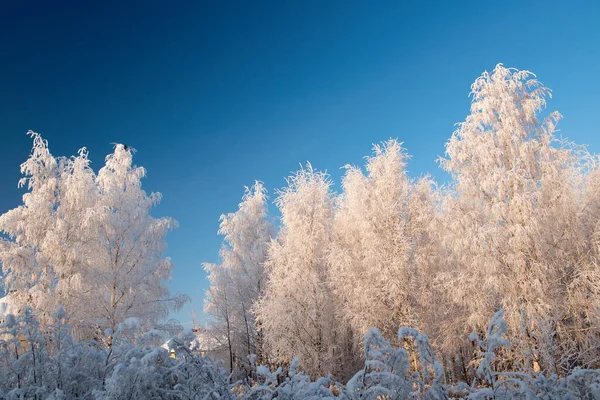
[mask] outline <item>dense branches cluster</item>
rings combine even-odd
[[[113,334],[119,324],[131,317],[138,318],[143,327],[150,328],[166,317],[171,309],[179,307],[188,297],[170,296],[165,284],[171,273],[171,261],[163,256],[166,247],[165,236],[177,223],[169,218],[156,219],[150,216],[150,209],[161,199],[158,193],[147,194],[141,187],[141,180],[145,175],[145,170],[132,164],[133,150],[123,145],[116,145],[113,153],[107,156],[105,165],[97,174],[91,169],[86,148],[81,149],[76,157],[56,158],[50,153],[47,142],[37,133],[29,132],[33,139],[33,149],[28,160],[21,165],[21,172],[26,176],[19,183],[28,187],[22,205],[0,216],[0,230],[6,237],[0,240],[0,262],[2,266],[4,290],[7,294],[3,301],[9,305],[7,312],[19,313],[29,306],[38,314],[42,325],[47,325],[60,304],[69,315],[69,321],[76,337],[83,340],[94,340],[110,348]]]
[[[97,400],[120,399],[181,399],[230,398],[225,371],[208,358],[202,357],[193,345],[195,337],[182,334],[170,341],[170,346],[176,358],[170,357],[170,352],[166,348],[150,346],[154,338],[144,330],[138,319],[129,318],[118,325],[113,333],[113,343],[110,349],[92,340],[79,341],[70,334],[74,330],[67,323],[69,318],[61,306],[52,316],[52,320],[43,328],[31,308],[27,307],[18,315],[8,314],[0,328],[0,396],[4,399],[93,399]]]
[[[596,157],[579,147],[555,137],[555,126],[561,116],[555,112],[544,117],[546,101],[552,94],[531,73],[498,66],[491,73],[485,72],[471,87],[471,112],[450,138],[440,165],[453,179],[441,188],[429,176],[414,180],[406,174],[407,153],[395,139],[376,145],[364,168],[347,166],[339,194],[333,193],[328,176],[309,165],[288,178],[288,186],[278,192],[275,203],[281,215],[278,234],[269,236],[266,196],[260,183],[247,193],[238,211],[223,218],[225,238],[222,263],[209,268],[211,282],[206,307],[213,317],[215,338],[229,349],[231,370],[247,369],[247,356],[257,349],[261,361],[286,366],[298,355],[301,368],[315,378],[330,373],[339,378],[349,378],[364,361],[363,336],[372,327],[378,328],[385,339],[406,349],[413,370],[419,368],[417,340],[398,340],[397,326],[407,326],[426,333],[441,364],[446,382],[471,381],[477,374],[479,345],[468,334],[485,334],[489,318],[502,308],[508,337],[513,345],[501,349],[492,363],[499,369],[566,376],[575,368],[600,368],[600,268],[600,166]],[[243,264],[231,265],[231,251],[237,260],[252,258],[250,279],[257,290],[240,302],[236,281]],[[243,236],[254,231],[244,246],[232,245],[232,239]],[[235,226],[227,222],[233,219],[245,222]],[[249,329],[254,335],[242,335]],[[246,345],[248,337],[255,345]]]

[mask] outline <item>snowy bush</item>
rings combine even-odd
[[[226,370],[208,357],[200,355],[194,347],[195,337],[189,333],[182,333],[169,342],[170,349],[174,350],[174,358],[166,348],[146,346],[114,334],[115,342],[111,348],[103,348],[93,341],[78,341],[74,339],[62,308],[53,314],[54,322],[47,330],[42,330],[35,314],[27,308],[17,316],[9,314],[0,326],[0,399],[83,399],[106,400],[135,399],[201,399],[250,400],[341,399],[348,400],[469,398],[474,399],[600,399],[600,370],[576,369],[568,376],[560,378],[555,375],[548,377],[541,373],[533,375],[522,372],[498,372],[494,367],[497,350],[510,345],[505,337],[506,327],[502,309],[493,316],[485,336],[471,335],[479,350],[477,380],[446,385],[443,369],[425,335],[413,329],[399,328],[397,347],[389,343],[375,327],[364,336],[364,366],[344,385],[330,376],[313,378],[300,370],[300,358],[294,358],[287,367],[270,368],[254,364],[256,357],[248,357],[251,370],[245,380],[230,383]],[[137,329],[136,321],[129,321],[122,329]]]
[[[41,330],[37,317],[30,308],[25,308],[24,312],[16,316],[8,313],[0,327],[0,398],[17,399],[177,399],[233,398],[228,389],[226,371],[208,358],[202,357],[190,347],[190,340],[184,336],[172,340],[178,358],[169,358],[169,351],[163,348],[140,345],[126,337],[140,327],[133,319],[124,323],[114,335],[115,340],[111,348],[101,347],[99,343],[92,341],[78,341],[72,337],[72,328],[65,322],[67,317],[61,306],[53,316],[55,321],[45,330]]]
[[[291,399],[334,399],[357,400],[402,399],[441,399],[458,398],[481,399],[600,399],[600,370],[589,370],[575,369],[572,374],[564,378],[559,378],[555,375],[546,378],[542,373],[531,375],[521,372],[496,372],[493,367],[497,349],[510,345],[504,336],[506,329],[506,323],[503,318],[503,309],[493,316],[484,339],[474,334],[470,337],[480,348],[480,358],[477,372],[480,379],[469,383],[463,382],[453,385],[444,384],[444,370],[436,358],[426,336],[413,329],[400,328],[398,332],[400,347],[394,347],[373,327],[364,337],[364,367],[353,376],[345,385],[335,381],[331,376],[314,380],[298,371],[299,359],[294,358],[286,375],[280,368],[273,372],[265,367],[257,367],[258,382],[245,388],[235,387],[235,392],[242,400]]]

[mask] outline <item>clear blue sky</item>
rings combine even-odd
[[[0,15],[0,213],[19,205],[22,192],[16,189],[19,164],[26,159],[32,143],[25,133],[29,128],[41,133],[49,142],[53,155],[71,155],[86,145],[96,171],[116,141],[137,148],[136,163],[147,168],[146,190],[163,192],[164,199],[153,215],[177,218],[181,227],[168,236],[169,254],[176,264],[170,288],[190,294],[194,301],[174,317],[188,322],[193,307],[201,314],[206,278],[200,263],[217,261],[221,239],[217,234],[219,214],[236,210],[245,186],[262,179],[271,193],[285,184],[284,177],[308,159],[318,169],[327,170],[338,183],[344,163],[362,164],[373,143],[397,136],[413,157],[408,167],[414,176],[429,172],[441,182],[447,179],[435,162],[456,124],[468,114],[470,84],[483,72],[502,62],[507,66],[532,70],[555,94],[549,106],[565,115],[559,127],[564,135],[600,153],[600,138],[597,126],[600,113],[600,7],[593,2],[441,2],[437,3],[388,1],[241,1],[231,2],[90,2],[4,1]]]

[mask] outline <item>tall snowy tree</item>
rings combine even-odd
[[[95,228],[93,245],[95,250],[94,259],[90,260],[89,282],[93,282],[89,289],[99,304],[96,312],[92,314],[97,317],[98,325],[115,331],[119,324],[129,317],[138,318],[143,326],[150,327],[167,316],[169,311],[181,307],[188,297],[184,295],[171,296],[165,282],[171,277],[172,264],[170,259],[163,256],[166,249],[165,237],[168,231],[178,225],[172,218],[153,218],[150,214],[151,208],[160,201],[160,193],[147,194],[141,187],[141,180],[146,174],[145,168],[132,165],[133,149],[117,144],[113,154],[107,155],[105,166],[99,170],[96,180],[100,196],[99,201],[88,223]]]
[[[513,344],[511,356],[503,360],[508,363],[521,363],[527,368],[540,368],[560,373],[562,368],[568,368],[568,358],[574,355],[574,349],[568,347],[569,340],[561,341],[561,332],[567,329],[573,314],[564,300],[577,263],[577,247],[580,238],[577,205],[581,176],[576,153],[568,146],[562,146],[554,140],[555,125],[561,115],[552,112],[542,121],[540,115],[551,92],[537,81],[531,72],[505,68],[500,63],[492,73],[485,72],[472,86],[471,113],[455,132],[447,145],[447,158],[441,160],[443,168],[453,175],[454,192],[446,198],[445,212],[448,235],[447,243],[453,256],[448,258],[447,283],[449,293],[456,306],[454,324],[465,331],[484,331],[487,318],[499,309],[504,308]]]
[[[106,164],[97,175],[90,168],[86,150],[82,149],[76,157],[55,159],[48,151],[47,142],[31,131],[34,141],[33,153],[21,168],[26,177],[20,183],[28,183],[29,192],[23,196],[25,204],[0,216],[0,229],[12,239],[3,242],[0,254],[4,275],[4,284],[9,291],[10,302],[17,310],[27,305],[42,314],[42,323],[62,303],[69,314],[76,334],[82,338],[102,340],[109,346],[120,323],[131,317],[138,318],[142,326],[149,327],[167,315],[168,311],[181,305],[187,296],[170,297],[164,281],[170,277],[171,262],[163,256],[166,245],[163,237],[176,224],[169,218],[155,219],[150,216],[150,209],[161,199],[159,194],[148,195],[141,189],[141,180],[145,174],[144,168],[132,166],[132,150],[118,144],[106,160]]]
[[[336,347],[335,303],[329,278],[328,247],[330,242],[334,208],[334,203],[330,188],[331,184],[326,174],[314,171],[310,164],[288,179],[288,186],[279,193],[276,203],[281,213],[281,228],[277,241],[273,242],[269,250],[267,269],[269,276],[265,295],[257,306],[257,314],[260,327],[272,356],[276,361],[289,362],[296,356],[300,356],[302,368],[313,375],[326,374],[335,370],[339,351]]]
[[[570,361],[576,365],[581,365],[588,368],[600,368],[600,312],[600,161],[597,156],[591,157],[584,151],[582,155],[588,159],[583,188],[583,195],[576,204],[579,205],[581,225],[576,229],[580,237],[570,250],[579,255],[573,264],[572,279],[569,283],[566,300],[570,314],[570,329],[560,332],[562,336],[569,339],[574,346]]]
[[[29,191],[23,195],[23,205],[0,215],[0,229],[9,239],[0,239],[0,258],[3,274],[3,286],[8,293],[7,297],[10,301],[10,312],[21,312],[26,305],[41,309],[52,300],[51,292],[56,281],[56,275],[50,259],[53,249],[47,239],[56,224],[55,211],[60,200],[59,185],[61,172],[59,162],[49,151],[47,142],[38,134],[31,131],[27,133],[33,138],[33,147],[29,159],[20,166],[21,173],[26,176],[19,181],[19,187],[26,186]]]
[[[432,278],[433,271],[429,270],[431,254],[429,232],[434,214],[434,205],[430,182],[427,178],[414,183],[408,178],[405,169],[407,155],[395,139],[374,147],[374,155],[367,159],[367,177],[358,167],[349,167],[343,180],[343,191],[335,221],[335,236],[330,257],[334,270],[335,289],[344,299],[345,317],[352,321],[355,328],[362,334],[372,327],[378,327],[389,338],[395,337],[399,326],[419,327],[423,322],[423,315],[429,302],[420,296],[427,293],[426,281]]]
[[[253,308],[258,298],[264,294],[266,279],[265,262],[270,241],[276,234],[268,218],[266,190],[259,181],[251,188],[247,188],[242,200],[236,212],[221,216],[219,233],[224,235],[224,242],[220,253],[221,261],[220,265],[206,264],[205,268],[209,274],[210,287],[207,293],[205,305],[207,311],[213,318],[212,324],[217,338],[226,338],[230,353],[230,363],[234,358],[239,362],[246,363],[248,355],[257,354],[260,361],[263,357],[262,341],[253,314]]]
[[[94,337],[96,328],[90,326],[89,319],[90,313],[95,311],[95,304],[91,304],[87,297],[89,293],[87,288],[91,283],[88,273],[90,266],[89,260],[93,259],[94,251],[91,245],[95,227],[89,223],[89,218],[94,212],[99,200],[99,195],[95,181],[95,174],[91,168],[86,149],[79,150],[78,155],[69,159],[59,158],[60,172],[57,188],[57,196],[58,200],[53,215],[53,225],[46,231],[44,251],[48,264],[54,272],[55,278],[51,292],[52,296],[43,306],[44,312],[51,312],[60,305],[65,305],[69,310],[73,310],[72,321],[76,334],[82,337]]]

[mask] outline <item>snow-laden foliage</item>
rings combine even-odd
[[[288,179],[288,187],[281,191],[276,201],[282,215],[282,226],[277,240],[271,244],[266,265],[269,276],[265,295],[259,302],[256,309],[261,331],[264,335],[265,344],[274,360],[280,362],[287,362],[297,355],[301,357],[302,366],[317,375],[333,371],[336,367],[336,348],[334,302],[329,277],[329,264],[327,258],[327,250],[330,242],[334,204],[330,188],[331,182],[326,174],[314,171],[310,163]]]
[[[6,290],[11,312],[19,312],[28,306],[39,312],[40,322],[44,325],[51,321],[52,313],[61,303],[70,317],[69,321],[79,338],[98,340],[110,346],[112,334],[122,322],[131,317],[138,318],[144,326],[148,327],[168,315],[168,311],[179,306],[186,300],[185,296],[170,297],[165,283],[170,276],[172,266],[170,260],[162,256],[166,248],[165,234],[177,224],[169,218],[154,219],[149,211],[160,200],[160,193],[146,194],[140,185],[146,170],[132,164],[133,150],[122,145],[116,145],[113,153],[106,157],[106,164],[96,175],[91,168],[86,149],[81,149],[76,157],[56,158],[50,154],[47,143],[38,133],[30,132],[34,142],[31,157],[20,166],[25,176],[19,184],[27,186],[22,205],[0,216],[0,230],[10,238],[0,242],[0,260],[3,272],[3,285]]]
[[[444,199],[443,224],[446,257],[440,279],[445,283],[450,311],[448,325],[459,335],[482,330],[488,315],[500,308],[504,310],[513,345],[503,358],[507,367],[518,365],[526,370],[541,370],[561,374],[577,366],[598,365],[597,349],[598,327],[593,321],[597,320],[598,310],[570,300],[585,293],[595,305],[598,297],[577,285],[582,283],[577,277],[586,271],[593,254],[592,236],[589,231],[588,205],[598,200],[585,189],[597,168],[593,158],[573,145],[555,138],[555,125],[561,115],[553,112],[541,120],[541,113],[551,93],[529,71],[519,71],[498,65],[492,73],[485,73],[473,83],[471,113],[455,132],[447,145],[447,158],[441,160],[443,168],[453,175],[453,186]],[[457,352],[457,344],[451,342],[453,335],[449,335],[443,347],[449,353]]]
[[[261,361],[263,357],[263,341],[252,310],[259,297],[264,294],[267,277],[264,265],[270,241],[275,235],[274,229],[268,220],[266,191],[259,181],[251,188],[247,188],[237,212],[221,216],[219,233],[224,235],[224,243],[220,253],[222,261],[220,264],[204,264],[211,285],[205,294],[205,310],[212,318],[210,330],[215,341],[229,349],[229,366],[240,366],[246,363],[247,356],[256,353]]]
[[[65,322],[68,318],[61,306],[53,316],[53,322],[46,331],[41,330],[37,317],[28,307],[19,315],[8,314],[0,327],[0,399],[88,399],[103,400],[148,399],[197,399],[244,400],[341,399],[345,400],[483,398],[506,399],[600,399],[600,370],[576,369],[566,377],[531,375],[521,372],[497,372],[494,366],[497,352],[510,344],[505,337],[507,326],[501,310],[492,319],[484,336],[470,335],[478,349],[478,378],[472,381],[450,384],[444,379],[444,371],[425,335],[412,328],[400,328],[397,333],[398,346],[391,345],[376,328],[369,329],[364,338],[364,362],[345,384],[330,376],[312,377],[302,370],[300,357],[294,357],[287,368],[255,365],[256,355],[249,357],[251,369],[248,379],[232,382],[224,367],[201,354],[195,346],[195,335],[185,331],[168,342],[173,355],[165,348],[148,346],[116,333],[112,349],[102,348],[92,341],[79,341],[71,336],[72,328]],[[137,330],[140,325],[132,321],[121,325],[120,330]],[[112,353],[111,363],[107,363],[108,353]]]
[[[168,218],[153,219],[149,213],[161,196],[144,192],[140,183],[146,171],[132,164],[133,150],[119,144],[96,175],[83,148],[74,158],[54,158],[40,135],[31,132],[34,144],[30,158],[22,165],[23,205],[0,216],[0,259],[8,309],[0,328],[0,392],[4,398],[101,399],[155,398],[176,399],[302,399],[306,398],[381,399],[403,398],[600,399],[600,159],[582,148],[556,137],[559,114],[544,111],[551,92],[530,73],[500,66],[478,78],[471,87],[471,111],[449,140],[440,163],[453,179],[441,188],[430,178],[410,179],[406,172],[408,155],[396,139],[376,145],[364,168],[346,167],[340,194],[334,194],[329,176],[308,166],[292,175],[274,201],[282,217],[276,234],[267,214],[267,193],[260,182],[247,190],[236,212],[222,216],[219,232],[224,238],[219,264],[205,264],[210,283],[205,304],[211,319],[203,336],[204,349],[193,349],[199,338],[181,332],[169,342],[175,358],[165,349],[152,347],[163,337],[178,332],[175,326],[158,322],[185,300],[185,296],[170,297],[165,285],[172,267],[164,255],[166,234],[176,223]],[[223,368],[201,355],[205,351],[225,360]]]
[[[433,323],[433,304],[428,300],[434,295],[429,276],[435,272],[437,243],[432,233],[435,228],[435,195],[432,181],[427,177],[414,181],[408,178],[405,168],[408,156],[396,140],[391,140],[375,146],[373,156],[367,158],[366,177],[359,167],[348,167],[342,183],[343,191],[339,198],[333,225],[335,234],[328,253],[332,268],[331,278],[334,289],[341,301],[340,311],[356,331],[363,332],[375,325],[389,337],[393,337],[396,327],[402,325],[422,328]]]
[[[313,378],[300,372],[298,358],[294,358],[286,372],[280,367],[275,370],[260,366],[255,369],[257,379],[246,384],[234,384],[231,391],[242,400],[293,399],[334,399],[357,400],[406,399],[426,399],[435,400],[457,398],[506,400],[511,399],[600,399],[600,370],[575,370],[567,377],[559,378],[555,375],[547,377],[542,374],[532,375],[520,372],[494,372],[493,365],[496,351],[509,344],[504,335],[507,327],[502,310],[492,317],[485,336],[481,338],[473,333],[471,337],[481,349],[481,357],[478,372],[481,378],[472,382],[446,383],[442,366],[436,358],[426,335],[410,328],[399,328],[397,340],[404,344],[399,347],[392,346],[375,327],[371,329],[364,336],[364,366],[344,385],[330,376]],[[406,349],[410,344],[416,349],[414,359]]]
[[[168,350],[160,347],[149,347],[126,338],[121,332],[141,328],[134,320],[121,325],[115,333],[113,346],[109,349],[101,347],[94,341],[79,341],[72,336],[72,328],[64,322],[69,319],[61,306],[53,315],[54,322],[46,330],[42,330],[36,315],[26,306],[20,315],[8,314],[0,326],[0,398],[15,399],[112,399],[233,399],[228,388],[225,370],[190,347],[190,341],[184,334],[172,340],[177,358],[170,358]]]
[[[388,342],[405,349],[414,371],[419,349],[415,341],[399,340],[395,333],[396,326],[407,326],[427,334],[448,382],[479,380],[487,360],[480,355],[481,343],[467,339],[472,331],[481,337],[486,331],[489,316],[503,308],[504,333],[512,345],[499,347],[488,367],[493,371],[519,370],[529,374],[545,373],[563,378],[576,369],[600,369],[600,161],[585,149],[555,136],[560,113],[544,111],[552,93],[530,72],[507,68],[500,64],[490,72],[484,72],[471,86],[471,111],[451,136],[439,165],[453,178],[441,188],[429,177],[410,179],[406,171],[409,156],[396,139],[376,145],[364,168],[346,166],[339,196],[330,192],[331,182],[311,167],[294,174],[276,201],[281,215],[281,230],[268,247],[265,260],[267,285],[253,306],[255,330],[265,337],[262,360],[286,366],[299,354],[302,368],[312,377],[333,373],[337,379],[347,379],[364,360],[359,354],[364,334],[374,325]],[[214,274],[210,291],[225,294],[233,304],[231,276]]]

